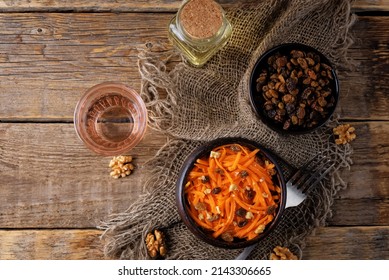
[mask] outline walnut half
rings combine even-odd
[[[333,129],[333,133],[335,136],[339,136],[335,139],[335,143],[338,145],[344,144],[348,143],[352,141],[356,138],[355,130],[354,126],[353,128],[350,124],[342,124],[344,125],[340,125]]]
[[[165,238],[164,233],[156,229],[154,231],[147,234],[145,241],[148,253],[150,257],[154,259],[160,257],[165,257],[167,253],[167,249],[165,241]]]
[[[273,250],[270,255],[270,260],[296,260],[298,259],[297,256],[292,253],[288,248],[279,246],[276,246]]]
[[[113,157],[113,158],[110,162],[109,167],[111,167],[112,171],[110,172],[110,176],[116,179],[130,175],[134,169],[134,165],[130,162],[132,162],[132,156],[116,156],[118,157]]]

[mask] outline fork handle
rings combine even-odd
[[[235,259],[236,260],[246,260],[247,258],[254,249],[255,248],[257,244],[254,244],[250,246],[245,248],[244,249]]]

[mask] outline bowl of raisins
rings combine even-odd
[[[324,55],[314,48],[306,45],[295,43],[290,43],[277,46],[267,51],[259,58],[254,67],[250,79],[250,101],[253,108],[260,119],[269,127],[278,132],[286,134],[299,134],[311,132],[325,124],[333,114],[336,108],[339,97],[339,82],[335,71],[330,62]]]

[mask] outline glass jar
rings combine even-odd
[[[232,28],[230,23],[226,17],[223,9],[219,4],[212,0],[190,0],[184,2],[176,15],[170,22],[169,27],[169,38],[172,42],[182,53],[191,64],[199,67],[203,65],[221,48],[226,44],[232,32]]]

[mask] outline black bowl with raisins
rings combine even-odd
[[[253,108],[262,121],[269,127],[277,132],[295,134],[308,133],[321,126],[327,122],[334,112],[338,103],[339,93],[339,82],[336,74],[330,62],[325,56],[315,49],[306,45],[293,43],[276,46],[261,56],[254,66],[250,79],[250,100]]]

